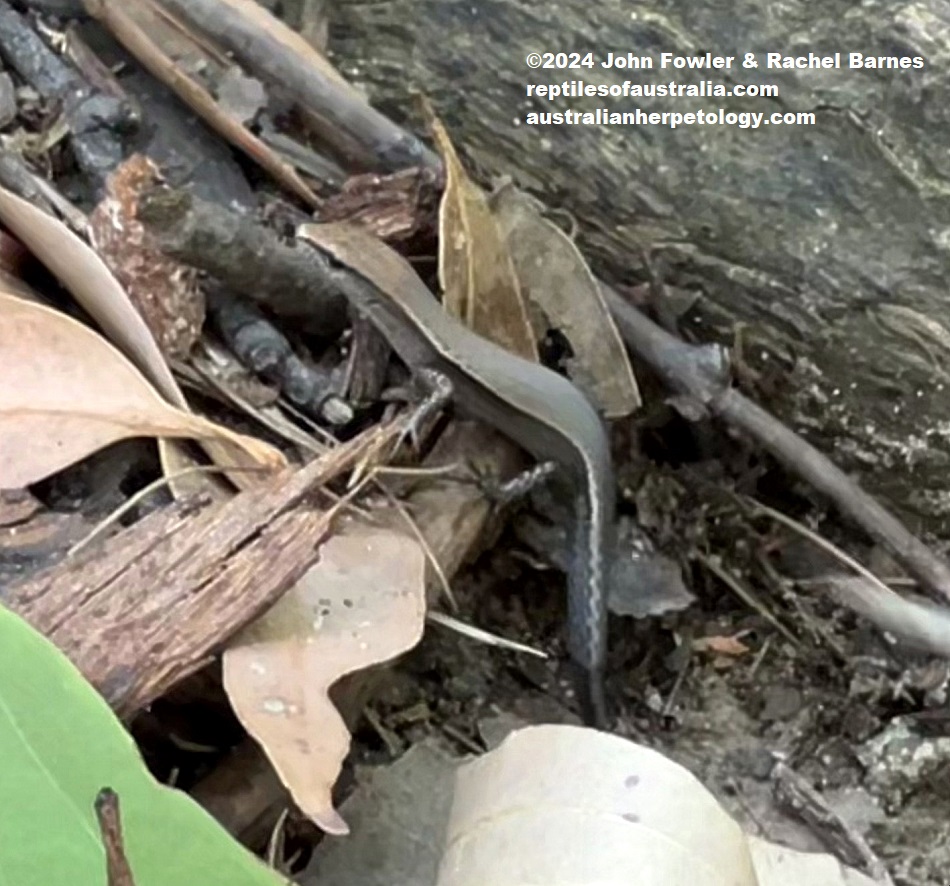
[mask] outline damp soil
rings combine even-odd
[[[655,493],[680,504],[667,534],[690,542],[665,552],[677,554],[697,602],[679,613],[641,620],[612,618],[608,689],[616,733],[659,750],[691,770],[748,832],[805,851],[835,852],[844,863],[862,864],[777,797],[775,766],[779,761],[811,785],[848,831],[863,838],[900,886],[944,886],[950,865],[949,752],[945,747],[947,667],[894,643],[832,601],[816,575],[826,575],[834,559],[790,533],[753,521],[709,492],[726,489],[721,474],[701,465],[660,469],[652,478]],[[424,641],[394,672],[372,704],[374,727],[364,725],[357,735],[357,758],[383,763],[396,744],[406,748],[436,733],[463,755],[485,749],[498,717],[517,723],[580,723],[564,665],[564,584],[559,572],[538,572],[521,557],[512,530],[455,582],[461,620],[552,654],[547,660],[488,646],[431,625]],[[758,474],[756,491],[784,499],[785,506],[835,543],[888,568],[889,562],[798,494],[794,484],[765,472]],[[743,600],[702,566],[705,549],[752,597]],[[388,753],[377,729],[387,730]]]

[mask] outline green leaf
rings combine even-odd
[[[0,886],[106,886],[105,858],[93,804],[99,791],[106,786],[118,793],[125,849],[138,886],[287,886],[285,880],[242,847],[186,794],[159,784],[147,771],[134,742],[103,699],[59,650],[12,612],[0,606]]]

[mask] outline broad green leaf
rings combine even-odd
[[[242,847],[186,794],[159,784],[149,775],[134,743],[103,699],[59,650],[12,612],[0,606],[0,886],[106,886],[105,859],[93,806],[97,793],[110,786],[119,796],[125,849],[138,886],[278,886],[288,883]]]

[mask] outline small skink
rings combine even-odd
[[[604,727],[607,715],[603,686],[607,628],[606,575],[613,540],[615,488],[608,441],[602,421],[586,397],[566,377],[515,355],[476,334],[443,309],[422,280],[404,258],[370,233],[347,224],[306,224],[299,228],[296,236],[317,248],[346,298],[377,327],[410,370],[435,370],[449,379],[457,407],[471,417],[487,423],[539,459],[554,461],[571,484],[575,506],[572,549],[568,577],[568,635],[570,656],[582,670],[581,703],[587,720]]]

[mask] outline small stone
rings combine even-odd
[[[0,75],[0,128],[7,126],[16,118],[17,110],[16,90],[9,74],[2,72]]]
[[[803,701],[801,692],[793,687],[779,686],[771,689],[766,693],[764,706],[760,716],[762,720],[767,721],[787,720],[794,716],[801,708]]]

